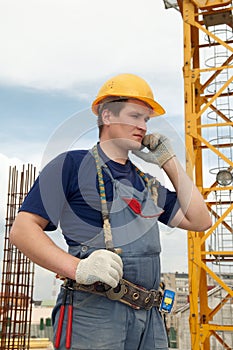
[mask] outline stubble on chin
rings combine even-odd
[[[142,143],[140,142],[135,141],[131,141],[130,143],[130,147],[129,150],[140,150],[142,147]]]
[[[125,138],[115,138],[117,139],[112,139],[111,142],[120,150],[121,148],[122,152],[124,150],[126,152],[133,150],[140,150],[142,147],[142,143],[139,141],[134,140]]]

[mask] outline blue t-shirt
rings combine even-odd
[[[25,211],[36,214],[50,221],[44,230],[49,231],[55,230],[60,225],[63,234],[66,240],[68,245],[76,245],[84,242],[90,239],[101,231],[103,224],[99,191],[99,187],[95,162],[94,158],[91,152],[87,150],[74,150],[61,154],[51,161],[41,172],[25,199],[19,211]],[[111,171],[113,178],[135,188],[140,191],[144,190],[145,185],[141,178],[136,171],[134,165],[129,160],[123,165],[108,159],[98,146],[99,153],[101,158]],[[158,190],[158,206],[164,210],[158,220],[167,225],[174,216],[180,206],[175,192],[171,192],[160,184]],[[112,181],[109,175],[103,170],[103,176],[108,207],[110,209],[113,196],[113,190]]]

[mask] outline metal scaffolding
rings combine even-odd
[[[24,165],[21,173],[14,167],[9,167],[8,197],[5,229],[4,248],[2,275],[1,291],[0,298],[0,349],[29,349],[30,327],[32,308],[33,289],[34,277],[34,264],[14,246],[9,242],[9,233],[17,212],[35,179],[36,168],[29,164],[26,169]]]

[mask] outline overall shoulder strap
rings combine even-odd
[[[135,168],[136,171],[139,175],[144,181],[147,187],[151,194],[151,196],[155,204],[157,205],[158,201],[158,193],[159,181],[154,177],[153,177],[149,179],[147,175],[138,168],[132,163]]]
[[[142,179],[148,188],[149,179],[144,172],[142,172],[133,162],[132,164],[134,167],[137,173]]]
[[[95,160],[97,172],[98,180],[100,195],[101,205],[101,209],[103,221],[103,227],[105,243],[106,249],[114,251],[114,247],[113,245],[111,227],[109,219],[109,211],[108,211],[106,198],[105,187],[103,177],[101,164],[101,160],[98,153],[97,145],[96,145],[92,148],[92,152]]]

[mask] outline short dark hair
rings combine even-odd
[[[110,99],[112,100],[107,99],[102,102],[99,106],[98,111],[98,116],[97,123],[99,130],[99,138],[101,135],[103,127],[102,112],[106,109],[113,113],[116,116],[118,116],[121,111],[125,106],[125,105],[128,100],[129,99],[122,99],[116,98],[118,99]]]

